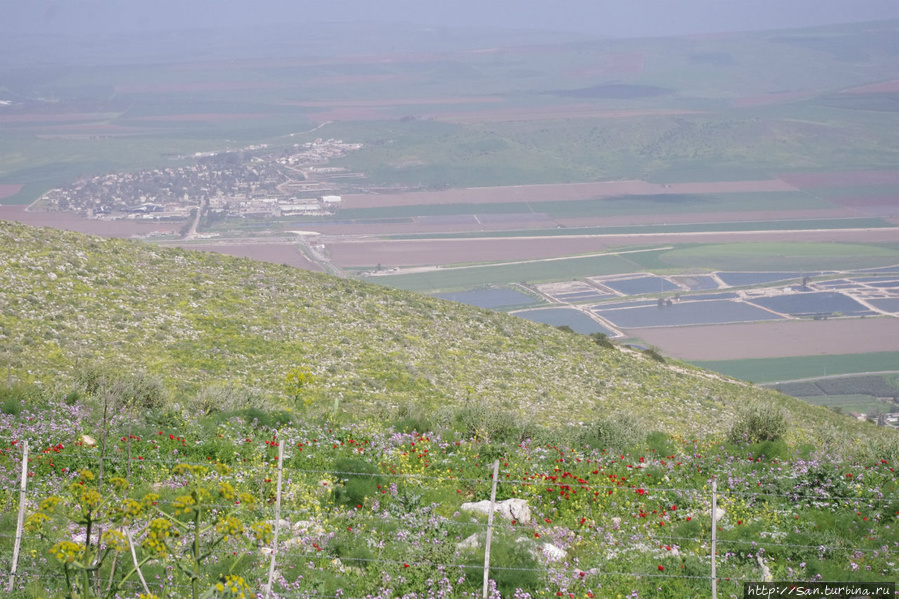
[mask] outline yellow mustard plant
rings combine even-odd
[[[270,543],[274,535],[272,527],[270,523],[263,521],[252,524],[251,529],[254,538],[258,543],[265,544]]]
[[[233,516],[228,516],[218,521],[215,527],[217,532],[223,536],[226,540],[230,538],[235,538],[242,534],[244,529],[243,523],[237,518]]]
[[[226,481],[219,482],[218,492],[219,496],[224,499],[228,501],[233,501],[236,496],[236,492],[234,488],[230,483]]]
[[[84,545],[65,540],[57,543],[51,547],[50,552],[56,559],[64,563],[70,564],[81,558],[84,554],[85,549]]]
[[[162,518],[156,518],[149,523],[147,535],[143,542],[143,547],[155,555],[156,557],[163,558],[167,556],[169,552],[167,539],[179,536],[178,530],[174,528],[169,520]]]
[[[223,597],[227,597],[237,599],[244,599],[248,597],[250,593],[249,587],[243,577],[236,575],[228,575],[217,583],[213,587],[217,595]]]
[[[181,495],[176,497],[173,503],[174,513],[176,516],[184,514],[185,515],[190,515],[196,508],[197,500],[191,495]]]
[[[103,543],[109,548],[120,552],[128,550],[130,546],[126,537],[121,531],[114,529],[109,529],[104,531],[100,541]]]

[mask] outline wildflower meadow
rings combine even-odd
[[[594,433],[628,426],[621,421],[580,431],[541,429],[503,431],[464,426],[461,417],[419,429],[407,409],[360,421],[343,412],[241,410],[208,414],[170,411],[166,415],[105,413],[95,397],[40,395],[3,403],[0,461],[0,564],[10,573],[19,502],[21,457],[28,442],[23,532],[11,597],[353,597],[379,599],[481,596],[487,517],[462,506],[490,498],[493,463],[499,461],[496,501],[523,500],[528,510],[494,518],[489,579],[490,597],[711,597],[712,481],[717,485],[717,596],[741,597],[743,581],[782,580],[895,581],[899,556],[899,491],[894,470],[895,450],[885,446],[842,451],[779,439],[764,441],[729,436],[693,438],[629,429],[617,438]]]

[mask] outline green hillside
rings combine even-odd
[[[747,385],[726,382],[685,364],[664,364],[630,351],[600,348],[592,339],[505,315],[404,292],[279,266],[210,254],[157,248],[152,245],[0,223],[0,358],[7,381],[36,381],[49,388],[89,365],[99,365],[123,374],[144,373],[161,376],[176,402],[212,387],[233,386],[285,403],[285,377],[293,368],[307,369],[313,380],[303,389],[304,400],[328,405],[340,398],[342,410],[358,415],[409,402],[435,407],[482,399],[499,409],[519,411],[538,423],[591,422],[625,410],[654,429],[682,433],[718,433],[727,429],[737,408],[764,397],[776,398],[792,412],[796,431],[808,431],[827,423],[850,424],[827,411]]]

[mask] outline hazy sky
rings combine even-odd
[[[93,34],[126,32],[139,30],[205,27],[225,25],[336,21],[397,21],[435,25],[546,29],[584,32],[625,37],[793,27],[841,22],[899,18],[899,0],[247,0],[240,2],[232,0],[0,0],[0,33],[56,34],[68,31]]]

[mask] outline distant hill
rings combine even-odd
[[[602,348],[586,337],[506,315],[405,292],[271,264],[108,239],[0,222],[0,372],[7,380],[36,381],[49,388],[86,364],[102,364],[123,373],[146,373],[160,375],[177,398],[212,386],[233,385],[284,399],[284,379],[293,367],[307,368],[314,378],[306,390],[312,400],[326,402],[340,396],[342,408],[361,417],[380,406],[411,402],[433,407],[479,399],[550,425],[595,421],[625,411],[655,429],[691,434],[724,432],[741,406],[766,397],[790,410],[795,430],[811,431],[815,426],[852,426],[848,419],[782,395],[719,378],[683,364],[662,363],[628,350]]]

